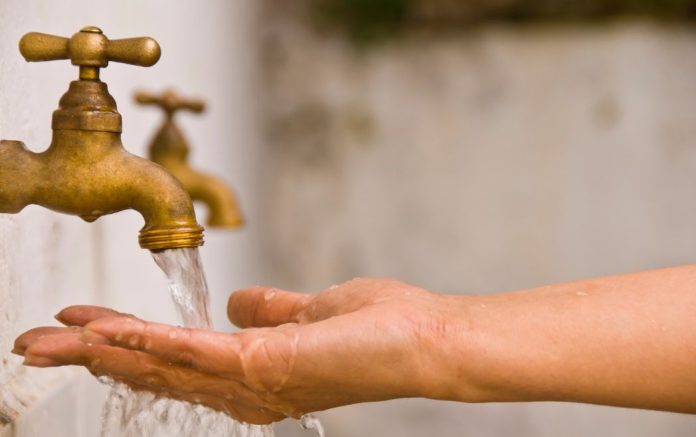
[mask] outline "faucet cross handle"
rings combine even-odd
[[[110,61],[148,67],[153,65],[160,59],[161,51],[159,44],[153,39],[149,37],[141,37],[113,40],[109,40],[98,27],[88,26],[83,28],[70,38],[35,32],[25,34],[21,39],[19,45],[20,52],[28,62],[36,62],[69,59],[72,64],[80,67],[80,79],[87,80],[99,80],[99,68],[105,68]]]
[[[205,102],[199,99],[185,98],[181,96],[171,89],[169,89],[159,94],[142,91],[137,91],[134,96],[136,102],[142,105],[155,105],[159,107],[164,111],[168,118],[171,118],[176,111],[181,110],[186,110],[196,113],[200,113],[205,110]]]

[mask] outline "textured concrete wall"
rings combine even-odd
[[[263,50],[261,61],[265,82],[263,104],[265,147],[262,215],[266,231],[262,236],[265,275],[272,284],[293,289],[317,290],[356,276],[394,276],[430,289],[454,293],[479,293],[522,288],[586,277],[696,262],[696,31],[634,23],[589,27],[486,28],[479,31],[430,39],[414,37],[359,51],[328,35],[314,35],[291,16],[270,10],[262,28]],[[342,408],[322,414],[331,437],[366,435],[397,436],[686,436],[696,432],[695,417],[577,405],[463,405],[412,400]]]
[[[249,193],[254,179],[255,146],[253,142],[253,111],[249,110],[250,53],[249,26],[252,1],[187,1],[111,2],[31,0],[0,0],[0,138],[22,140],[34,151],[44,150],[50,141],[51,114],[71,80],[77,79],[77,69],[65,61],[25,64],[16,47],[21,36],[30,30],[69,36],[85,25],[99,25],[110,38],[150,35],[156,38],[164,49],[160,63],[149,69],[113,63],[101,73],[124,118],[123,142],[128,150],[142,155],[162,116],[153,109],[139,108],[130,102],[133,90],[140,87],[157,91],[173,85],[183,93],[204,98],[209,102],[209,110],[203,117],[181,116],[180,121],[195,149],[192,158],[197,165],[218,174],[235,185],[251,225],[255,216],[254,196]],[[52,316],[62,307],[76,303],[107,304],[157,321],[176,322],[165,279],[148,254],[137,246],[137,233],[143,221],[136,213],[128,212],[104,218],[91,225],[74,218],[30,206],[19,215],[0,215],[0,435],[39,436],[95,436],[102,393],[88,377],[78,383],[76,376],[86,372],[24,369],[18,358],[9,354],[14,337],[29,327],[53,323]],[[228,328],[224,321],[224,301],[230,288],[255,281],[253,226],[243,232],[209,232],[203,256],[215,297],[214,319],[221,328]]]

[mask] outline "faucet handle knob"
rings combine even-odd
[[[35,62],[56,60],[69,59],[68,50],[69,39],[44,33],[31,32],[24,35],[21,39],[19,45],[20,52],[28,62]]]
[[[174,91],[169,89],[160,94],[156,94],[144,91],[137,91],[134,96],[135,101],[142,105],[155,105],[159,107],[170,117],[178,110],[187,110],[196,113],[201,113],[205,108],[205,102],[199,99],[183,98]]]
[[[159,60],[161,53],[160,45],[153,39],[148,37],[143,37],[113,40],[109,40],[98,27],[86,26],[70,38],[34,32],[25,34],[21,39],[19,45],[20,52],[28,62],[37,62],[54,60],[69,59],[73,65],[92,68],[85,68],[85,73],[92,73],[86,79],[94,78],[96,69],[106,67],[110,61],[142,66],[152,66]]]

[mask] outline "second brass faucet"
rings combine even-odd
[[[143,92],[135,92],[135,101],[144,105],[155,105],[161,108],[165,115],[163,123],[153,138],[149,147],[149,158],[154,162],[164,167],[178,179],[184,186],[193,200],[201,201],[207,206],[209,211],[206,225],[210,227],[235,228],[243,225],[243,218],[233,191],[220,179],[196,170],[189,165],[188,160],[190,149],[188,142],[174,121],[174,114],[180,110],[187,110],[196,113],[202,112],[205,107],[204,102],[196,99],[184,99],[170,89],[159,95]]]

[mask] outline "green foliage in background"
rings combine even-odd
[[[321,27],[336,27],[346,31],[354,40],[365,42],[391,35],[400,30],[409,20],[409,0],[314,0],[313,10],[316,21]]]
[[[425,29],[429,30],[467,28],[486,22],[497,21],[523,23],[543,21],[593,21],[606,20],[624,16],[645,17],[667,22],[693,22],[696,18],[696,0],[310,0],[312,15],[320,28],[342,30],[358,42],[368,42],[395,35],[402,31],[412,29]]]

